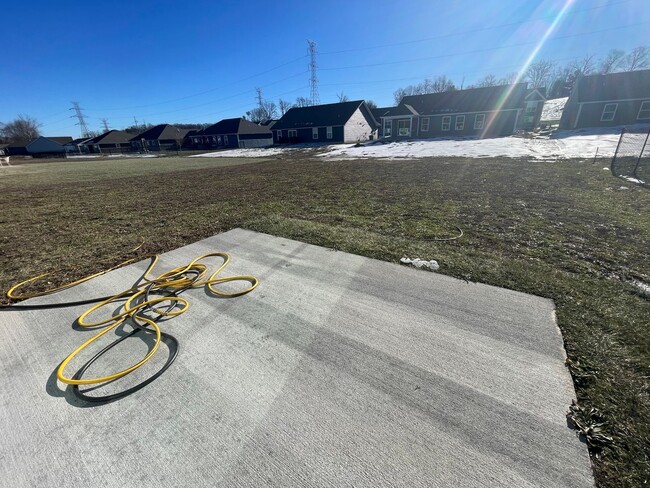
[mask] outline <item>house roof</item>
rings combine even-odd
[[[581,102],[615,100],[620,100],[634,98],[650,98],[650,69],[627,72],[583,76],[578,79],[568,102]]]
[[[45,138],[55,142],[56,142],[63,145],[72,142],[73,138],[70,136],[58,136],[56,137],[47,137]]]
[[[400,105],[412,107],[418,114],[423,115],[465,112],[475,112],[521,108],[527,92],[527,87],[525,83],[518,84],[476,88],[421,95],[404,96]]]
[[[356,110],[361,107],[368,119],[376,122],[371,112],[363,100],[357,100],[355,101],[329,104],[306,107],[295,107],[288,110],[285,114],[273,127],[274,130],[293,128],[302,128],[345,125]]]
[[[181,129],[168,124],[159,124],[129,139],[132,141],[140,141],[141,139],[150,140],[176,140],[183,139],[189,131],[189,129]]]
[[[200,135],[213,135],[236,134],[270,134],[271,132],[267,126],[259,125],[242,118],[231,118],[222,120],[200,132]]]
[[[87,140],[84,144],[106,144],[127,143],[131,140],[132,135],[126,132],[122,131],[115,130],[111,130],[100,135]]]

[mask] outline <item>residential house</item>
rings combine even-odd
[[[273,137],[270,129],[266,126],[254,123],[242,118],[231,118],[222,120],[216,123],[191,136],[192,141],[195,147],[200,148],[247,148],[266,147],[273,144]]]
[[[127,132],[116,130],[111,130],[100,135],[87,140],[82,144],[88,148],[88,152],[95,153],[119,153],[131,151],[131,143],[130,141],[133,136]]]
[[[531,131],[539,127],[543,109],[546,98],[546,88],[530,88],[524,98],[524,105],[523,112],[518,119],[517,129],[528,131]]]
[[[64,149],[66,153],[75,153],[80,154],[89,152],[89,148],[84,144],[92,138],[86,137],[81,137],[83,138],[78,138],[70,141],[64,144]]]
[[[476,88],[421,95],[405,96],[399,106],[387,116],[383,116],[382,137],[395,140],[413,138],[454,137],[464,136],[483,137],[494,137],[510,135],[519,127],[518,120],[524,110],[526,98],[528,91],[525,83],[518,84]]]
[[[560,122],[560,129],[574,129],[592,127],[608,127],[641,123],[650,123],[650,70],[641,70],[637,71],[583,76],[578,78],[564,108]]]
[[[364,100],[357,101],[345,102],[305,107],[295,107],[288,110],[272,128],[275,143],[301,143],[322,142],[337,143],[366,141],[377,137],[378,123]]]
[[[180,149],[187,134],[190,129],[181,129],[168,124],[161,124],[150,128],[130,139],[130,142],[133,149],[139,151],[150,151],[173,150]]]
[[[30,141],[26,141],[10,144],[5,148],[5,152],[9,155],[21,155],[44,156],[62,155],[65,151],[63,145],[68,142],[72,141],[72,137],[46,137],[40,136]]]
[[[379,123],[378,134],[378,138],[383,138],[383,121],[384,117],[387,117],[396,114],[395,110],[399,107],[382,107],[380,108],[376,108],[370,109],[375,119]]]

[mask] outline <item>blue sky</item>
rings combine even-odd
[[[35,0],[3,6],[3,36],[6,48],[0,79],[0,121],[8,122],[22,113],[41,121],[44,136],[79,135],[79,129],[70,115],[71,100],[81,102],[90,130],[100,130],[103,117],[113,129],[131,125],[135,116],[140,123],[213,123],[224,118],[240,116],[255,105],[255,87],[261,87],[265,97],[274,101],[310,95],[306,39],[317,41],[320,103],[335,102],[340,91],[352,99],[371,99],[381,106],[392,105],[394,89],[445,73],[459,85],[472,83],[490,73],[501,76],[521,68],[567,2],[568,8],[536,56],[563,64],[589,53],[601,56],[613,48],[627,50],[650,42],[650,0],[554,0],[362,1],[358,0],[313,2],[303,0],[261,1],[138,1],[84,2]]]

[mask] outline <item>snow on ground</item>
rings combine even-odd
[[[547,121],[560,120],[564,107],[568,99],[568,97],[553,99],[545,101],[543,107],[540,121]]]
[[[238,149],[224,150],[202,154],[194,155],[190,157],[247,157],[251,158],[271,156],[280,154],[291,148],[279,148],[242,148]]]
[[[598,157],[613,157],[620,135],[620,128],[610,128],[608,129],[587,129],[572,131],[555,131],[551,137],[528,138],[513,136],[489,139],[462,138],[452,139],[439,139],[395,142],[386,144],[370,143],[357,147],[356,145],[344,145],[332,146],[329,151],[320,156],[337,160],[364,158],[382,158],[393,159],[444,156],[473,157],[506,157],[548,160],[575,158],[593,158],[598,149]]]

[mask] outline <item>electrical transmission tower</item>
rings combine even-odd
[[[81,136],[84,138],[90,137],[90,133],[87,126],[85,121],[85,117],[82,112],[82,108],[79,106],[79,102],[71,102],[73,106],[70,110],[72,110],[76,113],[71,117],[75,117],[78,119],[78,123],[74,124],[79,126],[81,131]]]
[[[108,124],[108,120],[105,118],[103,118],[101,119],[103,127],[105,131],[106,132],[110,131],[109,125]]]
[[[311,74],[310,78],[311,98],[312,105],[318,105],[320,102],[319,98],[318,85],[317,71],[316,54],[316,45],[315,41],[308,40],[308,49],[310,57],[309,69]]]

